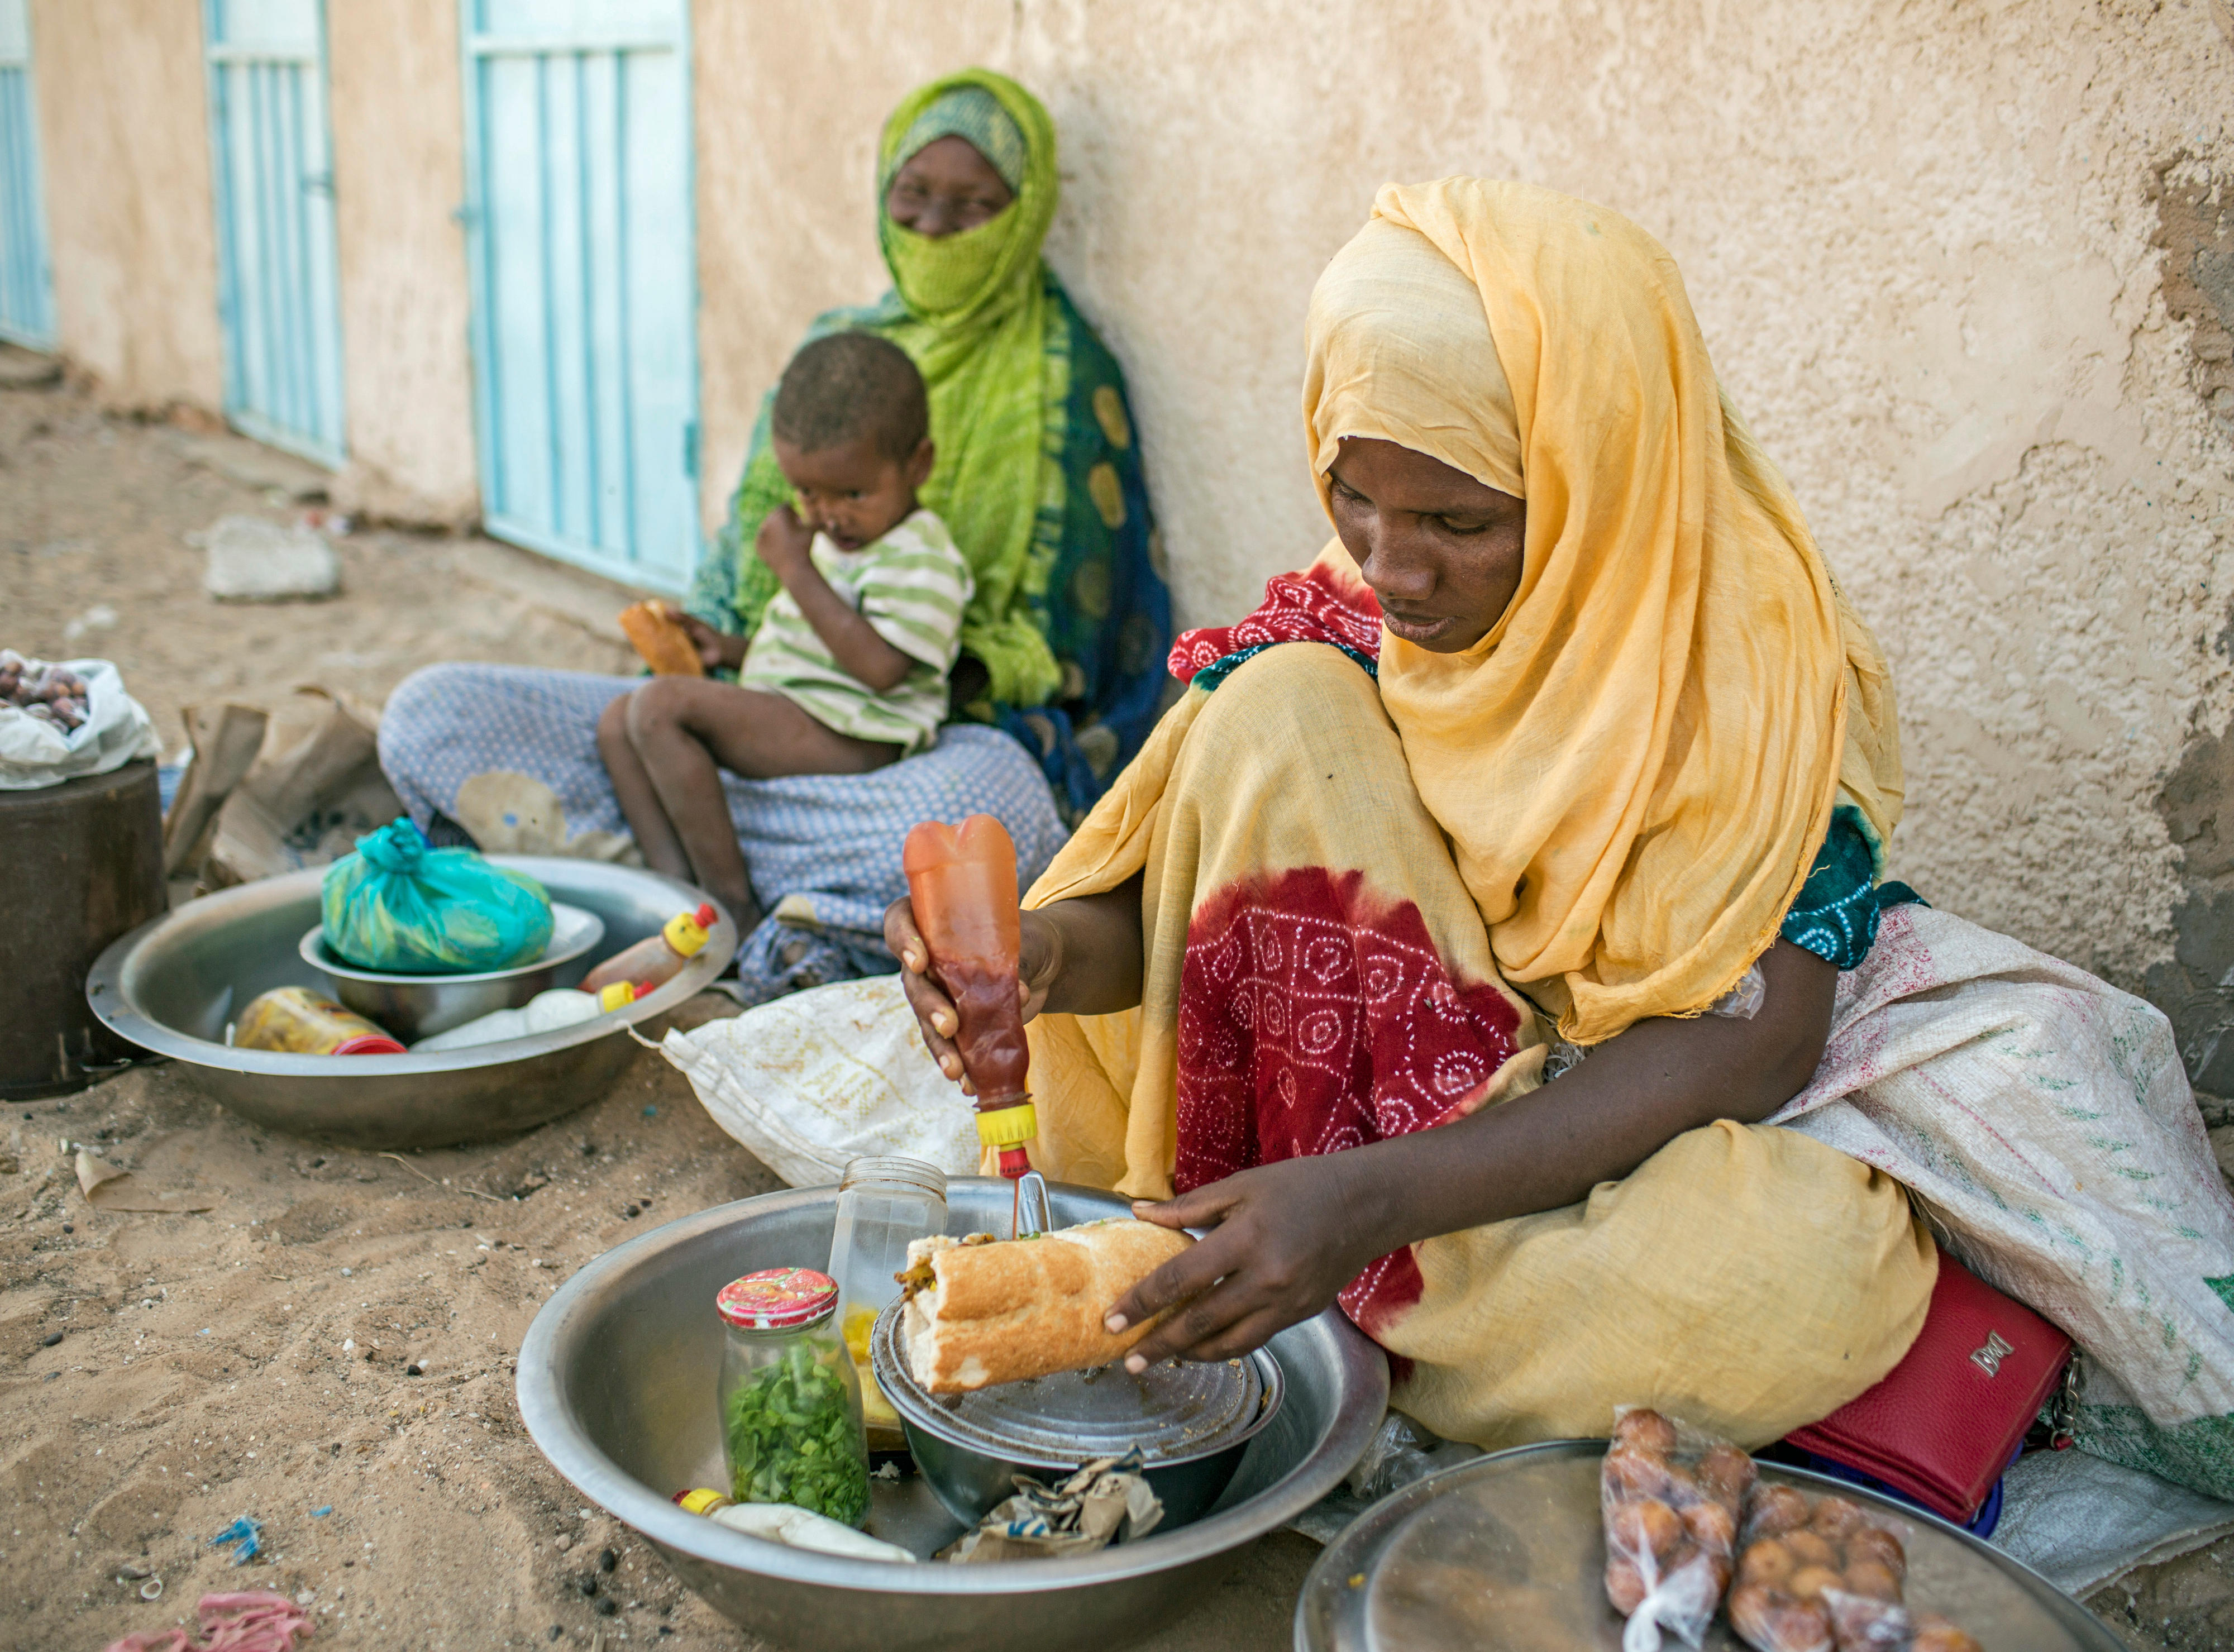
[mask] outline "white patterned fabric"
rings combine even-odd
[[[931,1061],[905,1008],[896,974],[839,983],[767,1003],[737,1016],[665,1035],[662,1053],[683,1072],[715,1122],[788,1184],[798,1187],[838,1181],[854,1156],[898,1154],[925,1160],[956,1176],[977,1174],[980,1152],[973,1103]]]
[[[944,728],[932,749],[866,774],[751,780],[724,774],[723,785],[758,901],[771,915],[740,949],[740,996],[751,1003],[800,988],[894,968],[881,939],[882,911],[906,887],[900,853],[906,830],[921,819],[957,820],[980,811],[999,818],[1016,845],[1021,877],[1036,877],[1066,836],[1039,766],[1011,737],[994,730],[959,724]],[[594,740],[597,720],[607,704],[645,679],[502,666],[447,664],[415,672],[390,695],[378,731],[381,763],[414,820],[441,841],[467,841],[454,825],[459,787],[474,775],[494,769],[526,773],[553,789],[571,833],[628,831]]]
[[[2153,1007],[2067,963],[1948,913],[1909,904],[1884,912],[1876,944],[1860,966],[1839,976],[1832,1037],[1811,1086],[1773,1119],[1893,1176],[1922,1205],[1943,1245],[1982,1277],[2054,1321],[2086,1350],[2089,1386],[2076,1430],[2082,1448],[2221,1498],[2234,1497],[2234,1205],[2219,1172],[2165,1017]]]

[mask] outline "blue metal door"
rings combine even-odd
[[[0,0],[0,337],[41,350],[52,348],[56,341],[51,280],[31,78],[27,0]]]
[[[341,338],[322,0],[206,0],[206,32],[227,417],[244,433],[330,466],[345,459]]]
[[[462,0],[468,201],[480,462],[485,526],[494,535],[638,585],[676,593],[685,585],[696,556],[696,399],[687,0]]]

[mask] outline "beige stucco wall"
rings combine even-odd
[[[1912,790],[1895,866],[1937,900],[2150,991],[2171,1007],[2199,1065],[2224,1028],[2224,1089],[2234,1089],[2234,668],[2219,642],[2234,620],[2234,7],[2225,0],[1938,0],[1407,1],[1327,10],[1278,0],[960,0],[937,9],[897,0],[731,0],[694,8],[704,512],[716,520],[761,394],[812,314],[881,290],[870,218],[874,135],[885,109],[915,80],[975,60],[1015,71],[1046,99],[1063,134],[1066,198],[1048,254],[1128,368],[1182,622],[1230,620],[1325,536],[1297,441],[1300,323],[1311,281],[1386,180],[1480,171],[1568,188],[1631,215],[1680,259],[1724,380],[1790,475],[1828,552],[1897,665]],[[216,402],[221,388],[195,0],[34,0],[38,76],[63,346],[122,402]],[[474,475],[460,186],[459,90],[453,0],[355,0],[330,7],[351,451],[344,489],[441,517],[470,509]]]
[[[1300,325],[1310,283],[1387,180],[1476,171],[1585,194],[1641,221],[1677,255],[1724,380],[1791,476],[1819,538],[1897,665],[1912,791],[1895,867],[1941,902],[2136,985],[2171,950],[2183,868],[2156,806],[2159,788],[2199,729],[2224,728],[2234,698],[2220,637],[2234,587],[2234,418],[2211,417],[2201,324],[2167,313],[2156,179],[2234,182],[2234,10],[2224,2],[1922,5],[1745,0],[1593,6],[1438,0],[1322,10],[1277,0],[1003,1],[847,7],[843,19],[801,0],[700,9],[697,91],[709,512],[741,453],[755,398],[813,310],[879,291],[869,210],[874,129],[891,101],[916,77],[976,58],[1020,75],[1048,101],[1063,136],[1066,200],[1048,255],[1128,368],[1183,623],[1228,620],[1252,604],[1266,574],[1306,559],[1326,534],[1299,447]]]
[[[154,409],[180,402],[214,408],[223,388],[199,6],[192,0],[30,0],[33,60],[60,349],[113,406]]]
[[[472,400],[468,286],[463,229],[452,215],[465,198],[457,0],[349,0],[327,7],[330,114],[335,148],[336,228],[349,464],[336,481],[336,496],[345,506],[385,519],[467,524],[478,514],[478,481]]]

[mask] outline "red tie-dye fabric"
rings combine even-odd
[[[1175,1187],[1186,1192],[1259,1164],[1342,1151],[1444,1123],[1478,1106],[1492,1077],[1517,1050],[1518,1013],[1498,987],[1453,982],[1414,903],[1375,898],[1361,872],[1310,867],[1265,874],[1227,885],[1198,905],[1188,930],[1179,1011]],[[1408,1249],[1381,1258],[1341,1293],[1342,1309],[1368,1335],[1419,1299],[1422,1281]]]
[[[1190,683],[1198,673],[1225,658],[1275,643],[1301,641],[1330,643],[1377,661],[1382,627],[1381,611],[1371,590],[1358,582],[1341,580],[1322,564],[1300,572],[1278,575],[1267,582],[1264,602],[1257,610],[1233,626],[1193,630],[1179,636],[1167,661],[1173,676]]]

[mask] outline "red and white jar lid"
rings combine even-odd
[[[716,1309],[726,1323],[735,1329],[761,1331],[796,1329],[813,1323],[834,1309],[839,1287],[828,1275],[809,1268],[781,1267],[759,1270],[734,1280],[717,1293]]]

